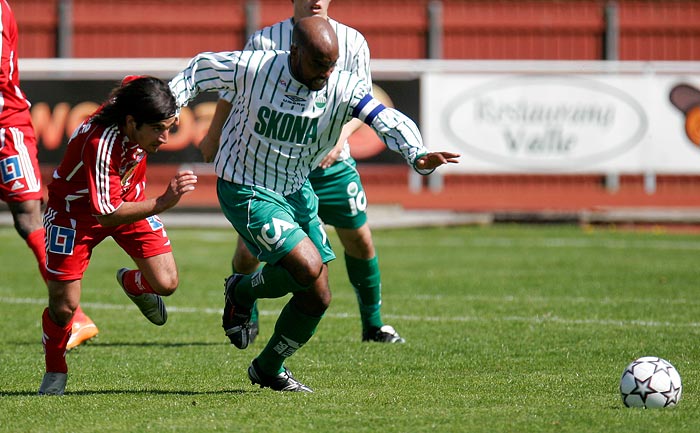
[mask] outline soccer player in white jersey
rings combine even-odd
[[[249,250],[266,265],[251,275],[234,274],[226,279],[223,326],[232,344],[241,349],[247,348],[250,340],[250,319],[254,302],[260,298],[280,298],[292,292],[292,297],[279,314],[271,339],[247,369],[252,383],[275,390],[311,392],[310,388],[294,378],[285,366],[285,360],[310,340],[331,300],[326,263],[335,258],[317,214],[318,202],[308,180],[309,173],[327,156],[338,140],[344,126],[353,116],[371,126],[389,148],[399,153],[419,173],[428,174],[442,164],[457,162],[458,154],[447,152],[430,152],[423,146],[421,136],[414,122],[398,111],[384,106],[371,95],[369,85],[358,76],[335,68],[339,55],[338,40],[330,23],[322,17],[308,17],[297,21],[294,27],[290,51],[241,51],[199,54],[169,83],[179,105],[184,105],[202,91],[231,90],[233,113],[224,126],[220,148],[215,164],[219,202],[224,214],[244,240]]]
[[[381,317],[381,275],[366,212],[367,200],[355,162],[350,154],[347,138],[363,124],[359,119],[352,119],[344,126],[337,144],[309,176],[312,187],[319,198],[319,216],[324,223],[333,226],[344,248],[345,263],[348,277],[355,291],[358,303],[362,328],[362,341],[372,341],[388,343],[401,343],[405,341],[392,326],[384,324]],[[335,68],[352,72],[371,85],[370,58],[368,44],[361,33],[328,17],[328,8],[331,0],[293,0],[294,16],[255,32],[248,40],[245,50],[289,50],[294,22],[307,16],[319,16],[327,19],[336,33],[339,43],[339,57]],[[231,96],[224,93],[218,103],[208,134],[199,146],[207,162],[212,161],[218,149],[223,125],[231,111],[231,105],[227,99]],[[232,262],[234,273],[252,274],[261,263],[248,250],[240,236]],[[251,319],[251,344],[258,332],[257,304]]]

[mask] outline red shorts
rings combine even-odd
[[[121,225],[114,227],[103,227],[96,222],[88,223],[81,221],[71,220],[70,215],[56,213],[51,209],[47,209],[44,219],[44,225],[46,229],[47,269],[48,279],[56,281],[69,281],[82,279],[84,273],[87,268],[94,247],[110,235],[122,249],[132,258],[146,258],[172,252],[171,245],[164,227],[157,215],[129,224]]]
[[[20,202],[43,199],[43,193],[41,185],[41,176],[37,156],[36,142],[33,129],[29,127],[9,127],[0,129],[1,136],[0,140],[0,199],[6,202]]]

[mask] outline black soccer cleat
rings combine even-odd
[[[364,342],[371,341],[383,343],[405,343],[405,341],[395,330],[392,326],[388,325],[384,325],[380,328],[374,327],[367,330],[363,332],[362,341]]]
[[[255,337],[251,337],[251,316],[252,308],[247,308],[235,302],[235,287],[244,276],[243,274],[233,274],[226,279],[225,284],[225,305],[222,317],[222,326],[231,343],[239,349],[245,349]]]
[[[313,390],[307,386],[295,379],[290,371],[285,366],[283,372],[271,377],[261,372],[257,365],[257,360],[253,360],[248,369],[248,375],[253,385],[258,384],[262,388],[268,387],[273,390],[277,391],[296,392],[313,392]]]
[[[258,321],[251,321],[249,325],[249,338],[248,345],[252,344],[255,340],[259,333],[259,325]]]
[[[251,310],[251,318],[249,328],[250,329],[249,336],[249,340],[248,345],[253,344],[259,333],[259,314],[257,302],[255,302]]]

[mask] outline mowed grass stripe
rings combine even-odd
[[[432,247],[450,247],[473,246],[496,248],[511,248],[515,247],[536,248],[594,248],[617,249],[638,249],[692,251],[700,251],[700,241],[634,240],[630,239],[622,240],[609,240],[587,237],[575,238],[548,238],[544,239],[532,238],[527,239],[506,237],[484,238],[478,237],[446,238],[437,239],[433,242]],[[389,247],[395,247],[416,248],[424,245],[419,243],[411,244],[409,240],[399,239],[379,241],[379,245]]]
[[[631,326],[644,327],[667,327],[672,326],[676,327],[695,328],[700,327],[700,322],[670,322],[642,320],[579,319],[572,319],[549,315],[543,316],[499,316],[495,317],[461,316],[422,316],[393,314],[389,313],[382,316],[388,320],[397,320],[409,322],[482,322],[486,323],[499,322],[517,322],[537,324],[550,323],[568,325],[585,325],[627,327]],[[221,309],[188,307],[168,306],[168,313],[221,315]],[[132,311],[134,306],[126,305],[87,302],[80,304],[85,308],[100,310]],[[44,305],[48,302],[44,299],[26,298],[10,298],[0,297],[0,304],[19,304]],[[357,320],[358,314],[326,312],[324,319],[349,319]],[[279,311],[259,309],[259,316],[277,317]],[[500,301],[493,298],[494,303]]]

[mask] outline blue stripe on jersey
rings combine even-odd
[[[357,105],[353,110],[352,116],[357,118],[361,120],[366,124],[371,125],[375,117],[382,111],[387,108],[377,100],[373,98],[371,94],[366,94],[360,101]]]

